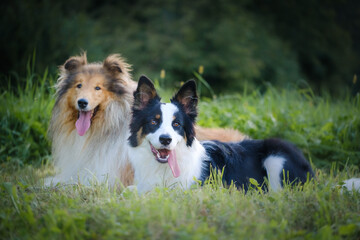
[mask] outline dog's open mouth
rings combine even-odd
[[[150,144],[152,153],[153,153],[157,161],[159,161],[161,163],[167,163],[168,161],[168,157],[169,159],[170,153],[171,151],[167,149],[155,149],[152,144]]]
[[[90,111],[79,111],[78,114],[78,119],[75,124],[78,134],[81,136],[85,135],[85,134],[90,127],[91,126],[91,122],[93,118],[96,114],[99,108],[99,105],[92,110]]]
[[[170,168],[172,172],[174,177],[176,178],[180,176],[180,169],[177,162],[176,157],[175,150],[161,149],[156,149],[150,142],[151,151],[155,157],[156,160],[161,163],[168,163]]]

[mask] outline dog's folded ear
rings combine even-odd
[[[183,84],[183,85],[171,100],[171,102],[177,101],[178,102],[183,106],[186,114],[190,115],[194,115],[195,118],[197,114],[197,108],[198,98],[196,90],[196,84],[194,80],[190,80]]]
[[[137,88],[135,92],[134,93],[134,104],[133,108],[139,110],[140,110],[146,107],[149,102],[151,102],[151,100],[156,99],[160,100],[160,97],[158,96],[155,88],[154,85],[150,79],[143,75],[142,75],[139,80]]]
[[[111,55],[110,55],[104,60],[103,65],[104,69],[111,75],[113,75],[115,76],[121,73],[128,73],[130,70],[130,65],[126,63],[124,59],[118,54],[113,54]]]
[[[81,68],[83,66],[87,64],[87,59],[86,52],[84,52],[79,56],[74,56],[69,58],[64,64],[61,68],[61,71],[64,72],[70,73],[75,72]]]

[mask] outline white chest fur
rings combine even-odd
[[[191,147],[186,146],[186,142],[182,141],[178,144],[175,150],[181,174],[178,178],[174,177],[168,163],[160,163],[155,160],[154,156],[150,150],[149,142],[145,141],[137,147],[130,147],[129,152],[129,159],[133,166],[135,173],[135,183],[137,186],[139,193],[144,193],[152,189],[157,186],[162,187],[170,187],[168,188],[178,187],[185,189],[189,188],[194,182],[194,180],[200,177],[202,168],[202,163],[206,156],[205,150],[201,144],[195,139]]]

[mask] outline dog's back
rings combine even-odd
[[[233,182],[239,188],[243,188],[247,190],[250,178],[255,179],[265,189],[264,180],[268,177],[270,186],[274,190],[278,190],[282,185],[284,180],[289,183],[306,182],[308,178],[312,178],[314,174],[309,163],[298,149],[291,144],[281,140],[275,139],[267,139],[265,140],[246,140],[234,143],[225,143],[217,141],[206,141],[202,143],[206,150],[208,156],[203,173],[200,180],[204,181],[210,176],[210,166],[217,170],[223,171],[223,180],[228,186]]]

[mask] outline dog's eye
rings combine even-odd
[[[80,88],[82,87],[82,84],[79,84],[75,87]]]
[[[173,125],[175,127],[179,127],[181,125],[177,122],[174,122]]]
[[[157,121],[155,120],[151,120],[151,124],[153,125],[157,125]]]
[[[97,87],[96,85],[95,90],[100,90],[101,89],[98,85]]]

